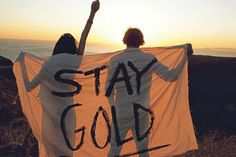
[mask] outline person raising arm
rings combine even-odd
[[[74,54],[81,55],[81,57],[84,53],[86,41],[87,38],[93,22],[94,17],[96,13],[99,9],[100,8],[100,4],[99,0],[97,0],[93,2],[91,6],[91,11],[89,17],[82,33],[81,36],[79,44],[78,43],[74,37],[69,33],[66,33],[62,35],[56,43],[53,50],[52,56],[54,56],[60,54],[67,54],[76,55]],[[34,89],[34,88],[40,84],[40,79],[39,79],[43,74],[41,69],[38,74],[34,77],[32,81],[30,81],[27,75],[26,68],[24,61],[25,54],[23,53],[21,53],[18,57],[16,61],[20,61],[22,64],[22,72],[24,81],[26,88],[27,91],[29,92]]]
[[[84,53],[85,46],[87,37],[93,23],[93,20],[96,13],[99,9],[100,8],[100,4],[99,0],[97,0],[93,2],[91,6],[91,11],[88,19],[84,29],[81,35],[80,41],[79,44],[79,48],[78,48],[79,50],[78,55],[83,55]]]

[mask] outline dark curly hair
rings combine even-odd
[[[55,55],[63,53],[75,54],[78,53],[78,44],[76,40],[71,34],[67,33],[66,33],[62,35],[57,42],[54,48],[52,56],[53,55]]]
[[[123,39],[123,43],[127,45],[129,47],[138,47],[144,44],[144,38],[142,32],[137,28],[129,28],[126,32]]]

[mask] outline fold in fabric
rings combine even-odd
[[[86,55],[82,57],[77,55],[61,54],[46,58],[41,58],[27,53],[21,54],[14,64],[14,70],[23,111],[38,141],[40,157],[75,156],[91,157],[100,156],[148,156],[152,157],[161,156],[172,156],[184,153],[198,148],[194,131],[189,107],[188,92],[188,72],[187,59],[183,62],[186,56],[187,45],[180,45],[178,46],[168,47],[133,49],[127,49],[111,53],[107,53],[92,55]],[[143,73],[139,79],[136,74],[143,70]],[[177,66],[182,66],[182,69],[178,69]],[[28,83],[26,77],[30,80]]]

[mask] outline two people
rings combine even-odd
[[[92,25],[94,17],[99,8],[99,0],[92,2],[91,8],[91,12],[85,27],[82,33],[79,44],[71,34],[65,34],[60,37],[56,44],[52,55],[42,66],[40,72],[36,75],[32,81],[29,81],[24,63],[22,68],[25,86],[28,92],[39,86],[40,86],[39,98],[42,103],[42,136],[43,144],[45,145],[48,156],[52,157],[65,156],[72,156],[73,154],[72,150],[66,145],[60,126],[60,118],[64,109],[69,104],[73,104],[73,99],[69,97],[61,97],[56,96],[51,93],[52,90],[61,91],[65,91],[72,90],[71,86],[59,83],[55,81],[54,76],[57,71],[63,69],[78,69],[81,63],[84,52],[87,37]],[[151,86],[151,82],[152,74],[154,73],[158,75],[163,79],[167,81],[175,81],[183,68],[187,59],[187,55],[185,56],[176,68],[170,70],[164,65],[159,62],[153,55],[142,52],[139,47],[144,44],[144,38],[142,32],[136,28],[129,28],[125,34],[123,41],[127,48],[121,53],[111,59],[109,66],[109,70],[106,85],[107,90],[114,75],[118,66],[122,66],[129,67],[125,70],[132,76],[130,79],[131,85],[135,87],[131,94],[126,91],[124,82],[118,82],[111,88],[111,92],[106,95],[109,99],[110,105],[116,106],[117,121],[121,124],[119,128],[121,138],[124,139],[128,131],[131,130],[138,150],[148,149],[148,136],[140,141],[136,138],[137,136],[135,130],[134,122],[133,111],[132,104],[137,103],[142,104],[144,108],[149,108],[149,98]],[[71,144],[75,142],[74,136],[74,132],[76,125],[76,117],[75,112],[73,109],[66,120],[67,126],[66,130],[68,139]],[[121,150],[122,146],[117,146],[115,140],[114,127],[112,123],[111,145],[108,156],[110,157],[119,155]],[[149,124],[149,116],[142,112],[142,124],[140,130],[141,132],[145,132]],[[135,71],[144,73],[142,79],[135,78]],[[148,157],[148,153],[139,154],[143,157]],[[143,87],[141,82],[148,82],[147,86]],[[72,80],[74,75],[65,76]],[[24,55],[19,56],[24,58]],[[191,46],[188,47],[191,50]]]

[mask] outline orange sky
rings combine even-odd
[[[125,31],[128,27],[138,27],[143,31],[146,42],[146,46],[162,46],[190,42],[196,47],[225,47],[236,48],[236,0],[230,0],[225,1],[219,0],[200,0],[196,1],[182,0],[161,1],[159,0],[121,0],[117,1],[105,0],[100,0],[101,7],[95,18],[93,26],[88,39],[88,44],[94,44],[122,48],[122,38]],[[29,39],[52,40],[58,39],[61,34],[66,32],[70,32],[78,39],[88,17],[92,0],[71,0],[67,1],[59,0],[45,0],[37,1],[23,0],[19,1],[9,0],[1,0],[0,11],[1,9],[0,18],[1,23],[0,28],[0,38]]]

